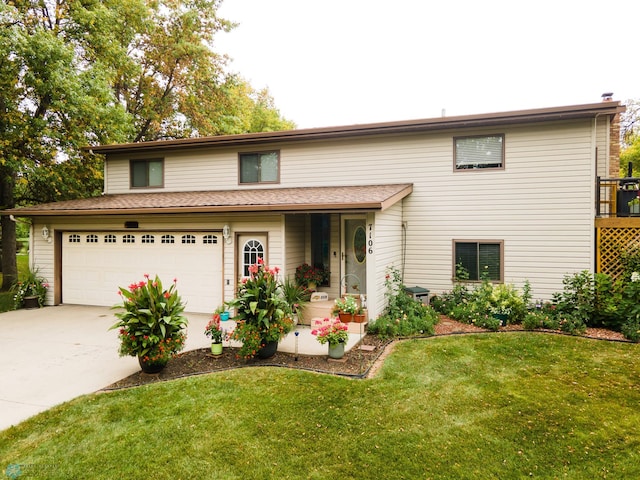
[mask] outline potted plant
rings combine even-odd
[[[295,279],[298,285],[307,287],[310,290],[315,290],[318,285],[322,285],[329,277],[329,272],[323,267],[314,267],[306,263],[305,263],[296,267]]]
[[[303,286],[287,277],[282,284],[282,290],[284,298],[289,308],[289,312],[296,324],[298,320],[298,317],[303,315],[304,308],[310,299],[310,292]]]
[[[231,335],[232,339],[242,342],[238,355],[247,358],[255,357],[268,358],[276,353],[278,342],[293,329],[293,321],[289,313],[290,309],[282,290],[282,286],[276,277],[280,269],[267,267],[260,257],[257,263],[249,267],[250,276],[242,280],[238,287],[237,297],[228,302],[229,307],[234,308],[236,313],[233,318],[236,322],[236,327]]]
[[[629,213],[632,214],[640,214],[640,193],[639,196],[634,197],[633,199],[628,202],[629,209]]]
[[[127,288],[119,287],[119,292],[123,300],[122,304],[112,307],[125,310],[114,315],[120,320],[109,329],[119,329],[120,346],[119,351],[121,356],[134,356],[138,358],[142,370],[147,373],[156,373],[163,369],[171,358],[184,348],[184,344],[186,337],[184,330],[189,320],[183,315],[184,305],[177,292],[175,279],[169,289],[164,289],[161,281],[156,274],[153,280],[145,273],[145,280],[132,284]]]
[[[336,318],[330,320],[326,318],[323,320],[316,320],[316,328],[311,331],[312,335],[315,335],[318,342],[322,344],[328,343],[328,357],[338,359],[344,356],[345,345],[348,340],[348,326]]]
[[[25,278],[14,283],[11,290],[14,294],[14,308],[18,309],[23,307],[28,308],[38,308],[44,306],[47,290],[49,285],[45,279],[39,275],[37,270],[33,271],[30,270]]]
[[[333,313],[339,315],[341,322],[346,323],[350,323],[353,319],[355,314],[361,311],[361,308],[356,299],[351,295],[346,295],[342,298],[336,299],[334,308]]]
[[[211,319],[205,328],[205,335],[211,338],[212,343],[211,346],[211,350],[212,354],[217,355],[221,355],[223,350],[223,343],[224,332],[221,327],[221,317],[220,313],[214,313]]]

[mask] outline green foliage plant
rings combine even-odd
[[[629,281],[625,282],[622,294],[621,311],[624,318],[621,328],[623,335],[628,339],[634,342],[640,341],[640,272],[633,272],[630,276]]]
[[[310,292],[306,287],[301,285],[287,277],[282,283],[282,292],[287,304],[289,310],[292,315],[301,313],[304,309],[304,308],[310,300]]]
[[[264,264],[263,258],[259,258],[257,263],[249,267],[250,276],[242,279],[238,287],[237,297],[228,302],[229,307],[235,309],[236,313],[233,318],[236,322],[236,327],[231,334],[231,339],[243,342],[237,354],[245,358],[252,358],[267,343],[281,340],[288,333],[293,329],[293,321],[289,313],[291,309],[284,296],[278,276],[279,267],[270,268]]]
[[[382,315],[369,324],[368,329],[370,333],[375,334],[382,338],[403,337],[421,335],[434,335],[434,326],[438,320],[438,315],[434,309],[413,298],[407,291],[402,281],[400,272],[397,268],[388,267],[385,277],[385,297],[387,305]]]
[[[133,283],[127,288],[119,287],[119,293],[122,298],[122,303],[112,308],[125,310],[114,314],[120,320],[109,329],[119,329],[120,346],[119,350],[120,356],[135,356],[153,364],[165,364],[172,357],[183,349],[186,338],[185,329],[189,320],[183,315],[184,305],[177,291],[175,278],[170,288],[165,289],[160,279],[157,275],[153,279],[146,273],[143,281]]]
[[[14,308],[18,309],[23,307],[25,297],[36,296],[40,307],[44,306],[46,299],[46,295],[49,285],[46,279],[39,274],[37,269],[33,271],[29,270],[28,271],[25,277],[17,281],[12,285],[11,290],[13,294]]]

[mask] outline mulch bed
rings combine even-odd
[[[268,366],[293,368],[354,378],[366,378],[375,374],[387,355],[392,351],[394,342],[389,340],[380,340],[377,336],[365,335],[361,344],[365,348],[355,347],[339,360],[331,360],[324,356],[309,356],[278,352],[272,358],[261,360],[236,358],[237,348],[225,347],[222,356],[213,356],[208,348],[183,352],[170,361],[165,369],[156,374],[147,374],[139,371],[103,389],[112,390],[137,386],[196,375],[239,368]],[[435,336],[458,334],[487,332],[487,330],[475,326],[461,323],[443,316],[435,327]],[[584,336],[590,338],[617,341],[627,341],[620,333],[602,329],[588,328]],[[500,332],[523,331],[522,325],[510,325],[500,328]]]

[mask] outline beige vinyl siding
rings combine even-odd
[[[375,229],[373,251],[373,255],[369,254],[367,259],[369,272],[367,280],[368,290],[368,311],[370,318],[375,318],[381,314],[386,306],[385,290],[384,281],[388,268],[395,268],[402,272],[403,266],[402,262],[403,256],[403,205],[401,201],[386,210],[375,214],[374,225]]]
[[[263,150],[279,150],[281,155],[280,184],[263,188],[302,186],[331,186],[413,182],[413,192],[404,202],[403,218],[407,223],[405,285],[421,285],[435,293],[452,288],[452,239],[504,240],[504,280],[521,286],[527,278],[532,284],[534,297],[547,297],[562,287],[563,275],[593,268],[594,248],[593,222],[594,214],[594,175],[596,171],[595,146],[598,146],[598,171],[604,161],[609,116],[602,116],[596,121],[585,119],[547,123],[370,137],[337,140],[270,145]],[[225,149],[178,154],[172,152],[165,157],[165,191],[239,189],[237,173],[237,150]],[[505,170],[453,171],[453,136],[498,133],[505,134]],[[109,159],[108,193],[130,193],[128,182],[128,158]],[[332,257],[332,286],[340,280],[339,263]],[[384,259],[376,260],[377,269],[384,268]],[[275,251],[270,237],[270,260]],[[332,239],[332,245],[340,245],[337,237]],[[275,244],[281,244],[281,235]],[[253,145],[252,151],[261,150]]]
[[[307,215],[284,215],[285,247],[285,255],[284,276],[289,277],[292,281],[295,280],[295,272],[297,267],[305,262],[305,253],[307,222]]]

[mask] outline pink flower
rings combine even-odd
[[[147,279],[149,279],[149,274],[146,274],[145,272],[144,277]]]
[[[260,265],[264,264],[264,259],[262,257],[258,257],[257,262]]]

